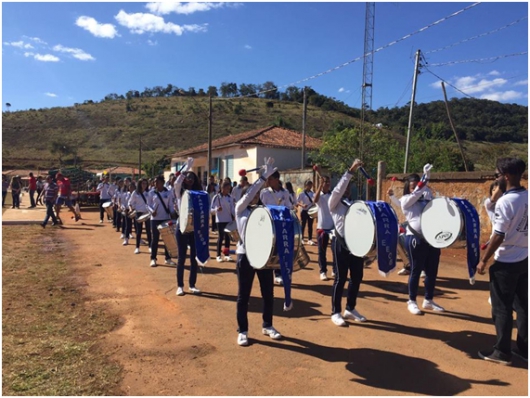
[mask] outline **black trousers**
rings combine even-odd
[[[127,239],[129,239],[129,235],[132,234],[132,219],[126,215],[122,215],[122,233],[124,234],[124,238]]]
[[[176,236],[178,248],[177,272],[177,287],[184,287],[184,265],[187,253],[187,247],[190,246],[190,266],[189,287],[195,287],[197,276],[197,272],[198,264],[196,258],[196,249],[194,233],[187,233],[183,234],[177,226]]]
[[[327,261],[326,254],[327,248],[329,244],[329,233],[322,229],[318,229],[317,232],[318,254],[318,260],[320,273],[327,273]]]
[[[416,301],[421,271],[425,271],[426,276],[424,280],[425,288],[425,299],[432,300],[433,298],[436,280],[438,271],[440,255],[440,250],[419,239],[412,235],[406,235],[405,239],[407,251],[409,255],[411,270],[408,283],[409,295],[409,300]]]
[[[497,339],[494,348],[511,357],[511,339],[513,324],[513,310],[515,310],[517,317],[516,321],[518,333],[516,342],[519,350],[524,353],[528,354],[528,257],[524,260],[516,263],[505,263],[497,261],[489,268],[490,284],[490,290],[492,309],[492,316],[496,331]]]
[[[58,222],[54,212],[54,202],[52,201],[48,201],[47,199],[46,204],[46,215],[43,222],[43,225],[47,225],[49,218],[52,218],[52,222],[55,224],[59,223]]]
[[[257,274],[260,286],[263,303],[262,319],[263,319],[262,328],[272,327],[273,321],[274,286],[273,279],[273,270],[269,269],[257,270],[250,266],[246,254],[238,254],[236,266],[237,268],[238,286],[237,313],[238,333],[248,332],[248,306],[253,283],[255,274]]]
[[[218,232],[217,249],[217,257],[221,256],[221,248],[223,244],[223,239],[224,241],[224,247],[229,249],[230,247],[230,238],[229,234],[224,231],[228,223],[224,223],[218,222],[220,223],[217,223]]]
[[[135,223],[136,241],[136,248],[140,247],[141,240],[141,236],[143,229],[143,225],[145,224],[146,229],[146,233],[148,241],[148,246],[151,247],[152,238],[151,225],[150,220],[146,220],[144,223],[140,223],[136,221],[136,218],[134,222]],[[139,217],[145,213],[139,212],[137,212],[137,217]]]
[[[355,256],[346,248],[342,246],[335,236],[332,240],[332,248],[335,271],[335,278],[333,286],[332,299],[332,315],[342,311],[341,302],[345,283],[348,279],[348,270],[350,274],[347,296],[347,302],[346,309],[352,311],[356,306],[356,302],[361,282],[363,278],[364,264],[363,258]]]
[[[150,255],[151,260],[157,260],[157,255],[160,237],[160,233],[157,227],[161,224],[169,220],[150,220],[151,226],[152,239],[151,244],[151,257]],[[165,257],[166,260],[170,260],[171,258],[168,252],[164,245]]]
[[[304,231],[307,223],[308,227],[308,239],[312,241],[313,227],[313,221],[314,221],[310,216],[309,218],[308,211],[306,210],[302,210],[301,213],[302,237],[304,235]]]
[[[104,215],[106,212],[104,208],[103,209],[103,204],[111,201],[109,200],[111,199],[100,199],[99,203],[100,217],[101,222],[104,218]]]

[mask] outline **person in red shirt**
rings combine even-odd
[[[36,179],[31,171],[29,174],[29,184],[28,189],[29,187],[30,207],[28,208],[35,208],[36,204],[34,196],[35,193],[37,188],[36,183]]]
[[[60,210],[62,205],[66,205],[74,215],[76,221],[78,221],[80,217],[76,212],[73,206],[70,198],[71,194],[71,187],[70,180],[62,175],[59,171],[56,175],[57,183],[59,186],[59,195],[56,201],[56,208],[57,218],[62,225],[60,217]]]

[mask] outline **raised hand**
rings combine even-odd
[[[266,179],[270,176],[275,172],[277,171],[277,168],[273,168],[274,160],[272,157],[267,157],[269,158],[264,158],[263,175],[264,178]]]

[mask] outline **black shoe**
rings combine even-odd
[[[504,365],[510,365],[511,363],[511,357],[497,350],[492,350],[490,351],[479,351],[478,353],[479,357],[485,360],[493,362]]]
[[[528,354],[526,353],[524,353],[517,348],[511,351],[513,355],[514,355],[519,358],[525,362],[528,362]]]
[[[42,223],[39,225],[44,229],[46,226],[46,224]]]

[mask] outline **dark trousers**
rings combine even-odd
[[[124,238],[128,240],[129,236],[132,232],[132,219],[126,215],[124,217],[122,214],[122,233],[124,234]]]
[[[326,253],[329,242],[329,233],[322,229],[318,229],[317,232],[318,254],[318,260],[320,273],[327,273],[327,262]]]
[[[136,248],[140,247],[141,240],[141,236],[143,229],[143,225],[145,224],[146,229],[146,233],[149,247],[151,247],[152,237],[150,220],[148,220],[143,223],[138,223],[135,219],[136,242]],[[139,217],[145,213],[137,212],[137,217]]]
[[[117,205],[115,204],[113,204],[113,227],[117,228],[117,231],[119,231],[119,226],[120,224],[118,222],[118,214],[119,214]],[[148,220],[147,222],[149,222]]]
[[[301,213],[302,236],[303,237],[306,224],[308,225],[308,239],[312,241],[313,227],[313,222],[314,220],[310,217],[309,216],[307,210],[302,210]]]
[[[424,280],[425,290],[425,299],[429,300],[433,300],[435,286],[438,270],[440,255],[440,250],[431,246],[426,242],[419,239],[412,235],[406,235],[405,239],[406,245],[406,249],[409,255],[411,269],[408,283],[409,295],[410,300],[415,301],[418,293],[418,289],[421,271],[425,271],[426,276]]]
[[[116,231],[119,232],[121,228],[122,230],[122,232],[125,233],[122,228],[123,222],[123,216],[121,212],[122,211],[118,211],[118,207],[116,205],[115,209],[115,213],[116,223]]]
[[[332,314],[341,313],[341,301],[345,283],[348,279],[348,270],[350,274],[347,296],[347,302],[346,309],[350,311],[356,308],[356,302],[361,282],[363,278],[364,264],[363,258],[355,256],[346,248],[340,244],[337,238],[333,238],[331,243],[332,247],[333,257],[335,272],[335,278],[333,286],[332,299]]]
[[[37,204],[42,204],[40,205],[44,204],[42,202],[42,195],[43,189],[39,189],[38,187],[37,192],[37,196],[36,200]]]
[[[490,280],[490,290],[492,309],[492,317],[496,329],[497,341],[494,348],[509,356],[511,355],[511,339],[513,324],[513,310],[515,310],[517,317],[516,321],[518,333],[516,342],[519,350],[523,353],[528,354],[528,257],[524,260],[516,263],[503,263],[496,260],[489,270]]]
[[[177,230],[176,234],[178,249],[177,272],[177,283],[178,287],[184,287],[184,265],[187,253],[187,247],[190,246],[190,266],[189,287],[195,287],[196,282],[197,278],[197,270],[198,264],[196,258],[196,249],[195,242],[194,233],[190,233],[182,234],[180,230],[177,225]]]
[[[2,208],[5,204],[5,200],[7,195],[7,191],[2,191]]]
[[[254,278],[257,273],[260,286],[262,299],[263,297],[262,327],[267,328],[272,326],[273,318],[274,289],[273,278],[273,273],[271,269],[257,270],[251,267],[245,254],[237,254],[237,266],[238,287],[237,310],[238,333],[248,332],[248,306]]]
[[[221,247],[223,243],[223,239],[224,241],[224,247],[229,249],[230,247],[230,238],[229,234],[224,231],[224,230],[228,224],[229,223],[224,223],[218,222],[220,223],[217,223],[218,232],[217,249],[217,257],[221,256]]]
[[[100,216],[100,220],[102,220],[104,219],[104,215],[106,212],[104,208],[103,209],[103,204],[111,201],[109,200],[111,199],[100,199],[99,204]]]
[[[45,202],[46,206],[46,215],[43,222],[43,225],[47,225],[49,218],[52,218],[52,222],[55,224],[59,223],[58,222],[54,212],[54,202],[52,201],[48,201],[48,200]]]
[[[18,208],[20,207],[20,192],[15,192],[17,193],[12,192],[12,206]]]
[[[36,190],[29,190],[30,203],[31,207],[35,207],[36,206],[35,197],[34,199],[35,191]]]
[[[151,253],[150,260],[156,260],[160,237],[160,233],[158,229],[158,226],[163,223],[169,220],[150,220],[151,226],[152,239],[151,244]],[[168,252],[164,245],[165,257],[166,260],[170,260],[171,258]]]
[[[215,215],[212,215],[212,232],[217,231],[218,228],[217,227],[216,219]]]

